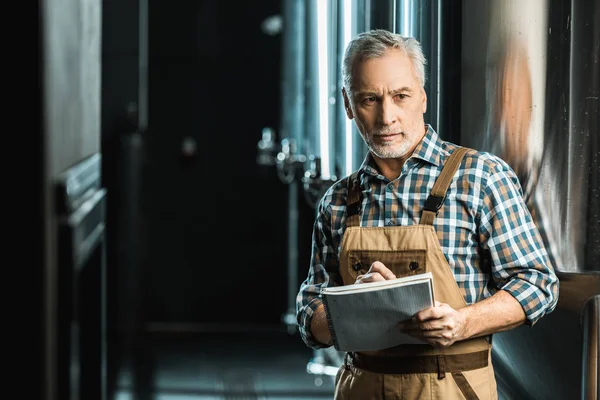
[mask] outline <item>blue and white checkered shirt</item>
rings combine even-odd
[[[472,304],[490,296],[502,289],[513,295],[522,305],[529,325],[534,325],[540,318],[555,309],[558,298],[558,280],[550,263],[540,235],[523,200],[521,186],[513,170],[501,158],[485,152],[471,152],[466,155],[452,181],[443,205],[434,221],[439,242],[467,304]],[[428,132],[404,165],[400,176],[391,182],[379,173],[372,157],[367,155],[358,173],[363,199],[360,225],[364,227],[381,227],[387,225],[407,226],[419,223],[424,204],[448,157],[459,146],[442,140],[429,125]],[[321,303],[320,294],[321,287],[342,285],[339,269],[339,253],[345,228],[345,216],[347,193],[347,179],[341,179],[328,189],[319,203],[313,230],[312,256],[308,276],[301,285],[296,302],[297,320],[302,339],[312,348],[326,347],[313,339],[310,328],[313,313]],[[487,267],[480,262],[482,250],[490,250],[492,265]]]

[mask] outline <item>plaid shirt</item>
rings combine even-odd
[[[521,186],[513,170],[500,158],[485,152],[467,153],[452,181],[443,205],[434,221],[434,225],[441,247],[467,304],[472,304],[490,296],[502,289],[514,296],[520,303],[526,314],[526,323],[532,326],[543,316],[555,308],[558,298],[558,282],[539,233],[523,200]],[[379,173],[372,157],[368,154],[359,170],[359,178],[363,199],[360,225],[364,227],[381,227],[387,225],[407,226],[419,223],[424,203],[451,152],[459,146],[441,140],[436,132],[429,126],[424,138],[404,165],[400,176],[391,182]],[[326,191],[317,208],[317,217],[314,224],[311,264],[307,278],[301,285],[296,302],[297,321],[302,339],[310,348],[326,347],[315,341],[310,331],[313,312],[321,304],[320,291],[321,287],[342,285],[339,269],[339,252],[345,228],[345,215],[347,192],[346,178],[335,183]],[[491,251],[491,266],[480,262],[481,249]]]

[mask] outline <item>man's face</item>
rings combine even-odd
[[[358,64],[355,69],[354,93],[343,93],[348,117],[354,120],[371,152],[376,156],[383,159],[396,158],[407,158],[412,152],[425,134],[424,121],[423,115],[426,110],[426,95],[417,77],[409,57],[399,50],[392,49],[384,57],[370,59]]]

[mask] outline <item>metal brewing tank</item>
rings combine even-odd
[[[493,352],[500,395],[507,399],[598,399],[598,301],[593,299],[600,293],[598,214],[600,157],[598,115],[600,40],[600,5],[594,1],[526,0],[463,0],[462,35],[461,144],[497,154],[509,163],[520,178],[523,192],[561,281],[559,303],[556,310],[532,328],[525,326],[495,335]]]
[[[334,160],[335,154],[335,137],[333,133],[335,128],[336,98],[336,84],[337,74],[335,70],[335,58],[337,46],[337,36],[336,21],[337,9],[335,0],[306,0],[306,45],[305,90],[306,106],[305,113],[306,121],[303,147],[301,151],[305,153],[308,162],[303,180],[306,198],[311,205],[315,206],[325,190],[337,179]]]
[[[335,97],[336,101],[335,147],[334,152],[336,172],[340,178],[347,176],[360,167],[367,151],[366,146],[354,122],[347,118],[342,94],[343,80],[341,73],[344,51],[349,41],[360,32],[364,31],[365,23],[364,19],[359,17],[364,16],[365,0],[338,0],[337,25],[337,47],[335,57],[335,67],[337,76]]]

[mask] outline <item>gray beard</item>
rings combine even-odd
[[[413,144],[411,141],[405,138],[401,143],[397,143],[386,145],[375,144],[372,139],[372,136],[367,142],[367,145],[370,151],[376,156],[383,159],[398,158],[406,156]]]

